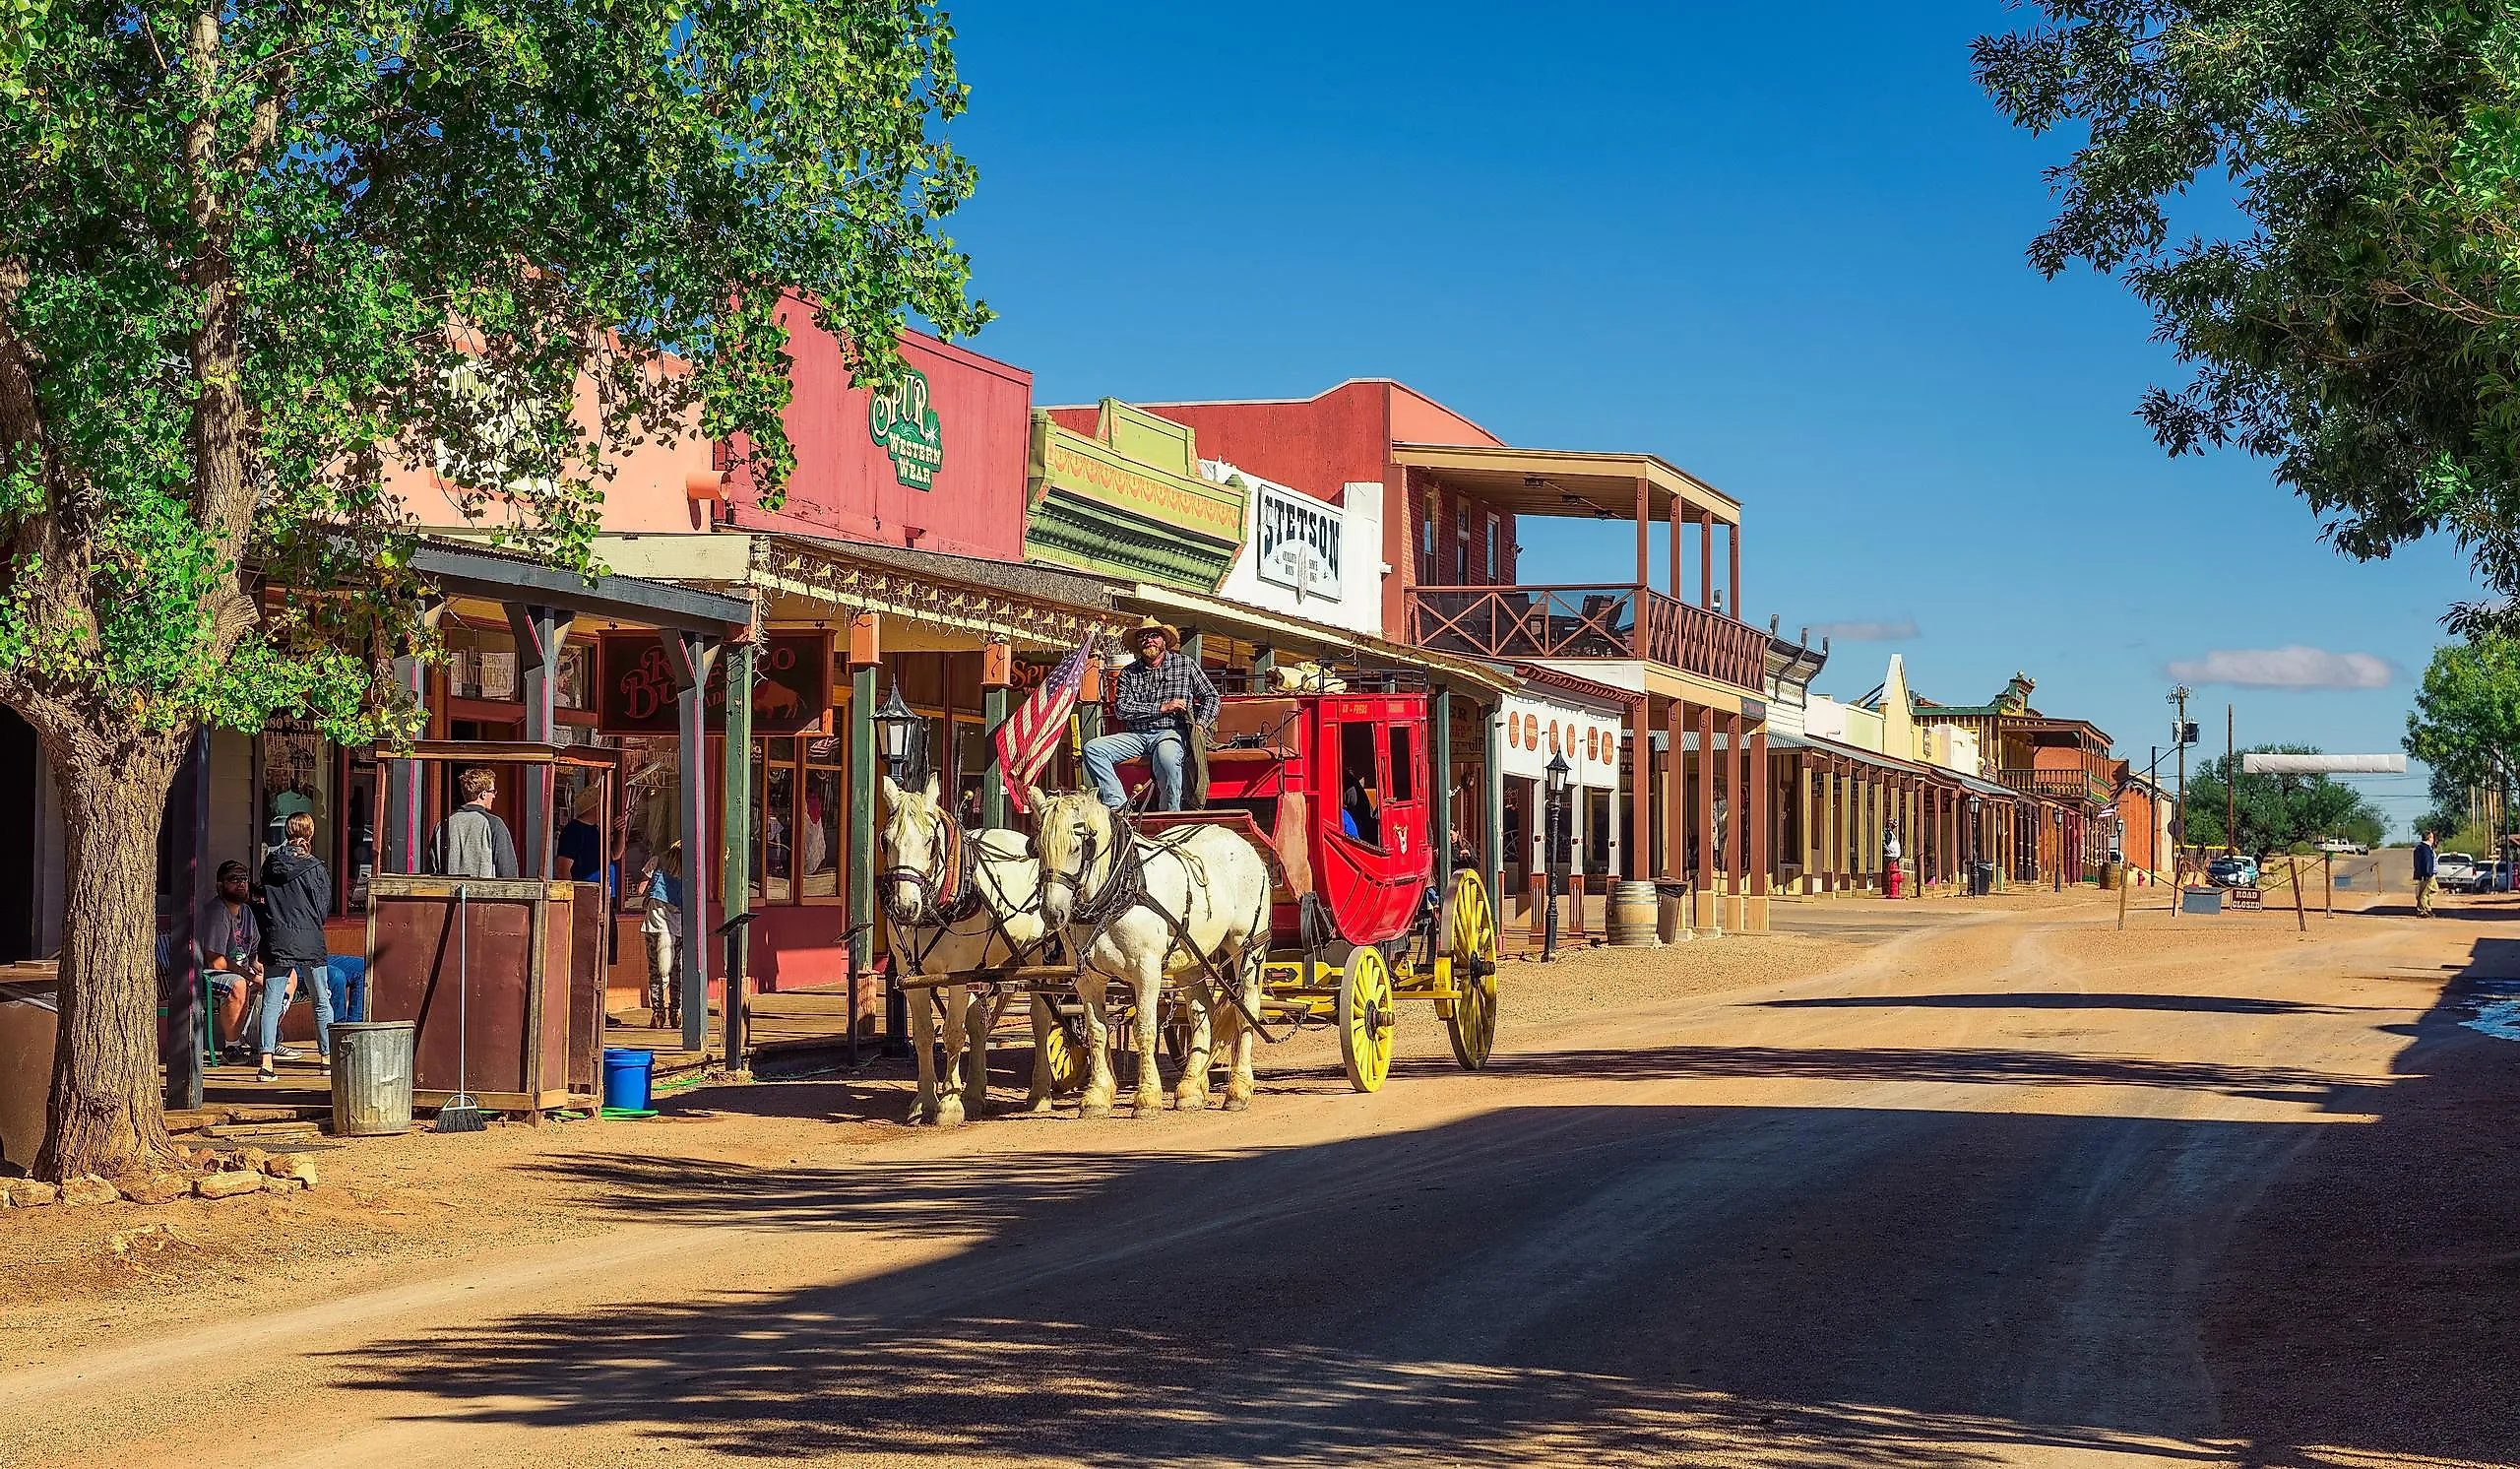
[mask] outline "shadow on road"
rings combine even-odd
[[[1503,1108],[1428,1129],[1384,1131],[1321,1145],[1201,1151],[1165,1147],[1166,1121],[1140,1123],[1130,1152],[1077,1153],[1017,1143],[978,1156],[873,1158],[840,1169],[754,1170],[674,1160],[571,1159],[545,1165],[626,1219],[746,1227],[693,1243],[731,1255],[835,1233],[926,1245],[926,1258],[862,1280],[574,1314],[524,1313],[332,1361],[345,1384],[429,1396],[454,1421],[623,1429],[657,1446],[777,1459],[886,1451],[1107,1465],[1335,1461],[1500,1466],[1551,1461],[1967,1468],[2092,1452],[2159,1462],[2300,1466],[2515,1462],[2520,1433],[2504,1377],[2520,1355],[2519,1051],[2458,1025],[2481,984],[2520,973],[2520,941],[2490,939],[2417,1029],[2393,1086],[2351,1087],[2307,1069],[2067,1057],[2027,1052],[1679,1047],[1511,1057],[1502,1070],[1581,1076],[1782,1076],[2174,1087],[2317,1101],[2383,1120],[2340,1125],[1888,1109],[1638,1106]]]
[[[1757,1001],[1757,1007],[1787,1009],[1822,1008],[2107,1009],[2138,1011],[2179,1011],[2277,1015],[2344,1013],[2340,1008],[2276,999],[2231,995],[2017,991],[1989,993],[1939,993],[1877,996],[1854,995]]]

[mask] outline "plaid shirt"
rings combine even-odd
[[[1152,667],[1135,660],[1117,675],[1113,715],[1127,731],[1151,734],[1170,727],[1175,716],[1158,712],[1164,703],[1178,699],[1191,710],[1191,722],[1202,727],[1213,726],[1220,710],[1220,696],[1198,663],[1180,652],[1168,652],[1160,665]]]

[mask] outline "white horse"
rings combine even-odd
[[[1019,833],[997,830],[964,834],[940,801],[938,781],[931,775],[922,791],[906,791],[887,775],[880,784],[888,815],[879,835],[884,862],[875,887],[885,910],[896,974],[963,975],[1022,961],[1049,930],[1040,909],[1040,868]],[[987,1086],[987,1039],[1000,1008],[981,987],[949,983],[909,996],[918,1086],[911,1120],[951,1126],[985,1114]],[[1053,1086],[1049,1033],[1056,1024],[1048,999],[1035,994],[1031,1002],[1036,1049],[1029,1103],[1036,1112],[1049,1111]],[[939,1091],[934,1047],[942,1010],[946,1073],[960,1078],[960,1091]]]
[[[1156,1056],[1163,985],[1167,976],[1191,979],[1191,1035],[1185,1066],[1175,1088],[1176,1109],[1205,1109],[1214,1026],[1221,1021],[1231,1054],[1225,1109],[1243,1111],[1253,1094],[1252,1034],[1234,1000],[1256,1015],[1270,937],[1271,870],[1266,861],[1241,835],[1222,827],[1190,824],[1141,839],[1121,828],[1110,810],[1092,793],[1054,797],[1035,789],[1029,795],[1037,811],[1042,920],[1067,930],[1069,951],[1079,965],[1078,992],[1085,1008],[1090,1071],[1083,1097],[1082,1116],[1107,1116],[1116,1088],[1110,1060],[1106,995],[1110,979],[1128,984],[1135,1003],[1135,1042],[1139,1064],[1134,1114],[1143,1119],[1161,1111],[1163,1092]],[[1213,968],[1218,984],[1209,985],[1199,955]]]

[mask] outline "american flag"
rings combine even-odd
[[[1000,727],[995,736],[999,768],[1010,799],[1018,813],[1028,810],[1025,793],[1033,778],[1055,751],[1080,695],[1084,672],[1095,648],[1096,636],[1089,632],[1083,642],[1066,657]]]

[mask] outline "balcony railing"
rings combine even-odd
[[[1768,633],[1721,614],[1631,584],[1587,586],[1418,587],[1410,595],[1410,637],[1420,648],[1492,660],[1643,659],[1748,689],[1761,688]]]
[[[2098,776],[2083,770],[2004,768],[1999,773],[2000,782],[2016,791],[2069,800],[2097,803],[2107,803],[2111,793],[2110,785]]]

